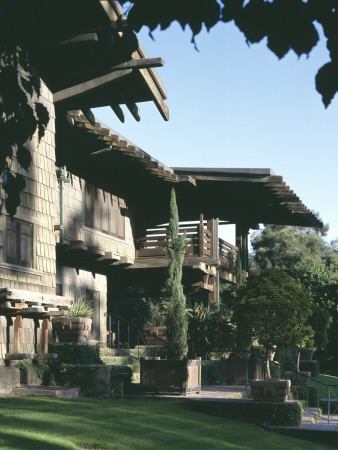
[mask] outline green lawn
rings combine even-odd
[[[331,376],[322,374],[320,374],[318,379],[322,382],[331,385],[335,385],[337,386],[332,388],[336,394],[337,398],[338,398],[338,377]],[[328,389],[326,386],[319,384],[319,392],[320,398],[327,398],[328,396]],[[333,397],[331,392],[331,397]]]
[[[164,402],[81,399],[71,400],[11,397],[0,398],[0,449],[51,449],[55,450],[66,449],[182,449],[240,449],[245,450],[260,449],[328,449],[332,447],[301,440],[265,431],[259,427],[238,422],[191,412],[181,406]]]

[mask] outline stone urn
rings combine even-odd
[[[300,360],[303,361],[309,361],[313,359],[314,351],[315,353],[316,348],[301,348],[299,349],[300,355]]]
[[[290,380],[293,386],[306,386],[309,382],[309,377],[311,376],[311,372],[302,371],[298,373],[297,373],[293,371],[286,371],[284,372],[286,380]]]
[[[267,379],[265,380],[252,380],[250,383],[251,387],[251,391],[254,401],[259,402],[285,402],[287,399],[290,392],[291,383],[290,380],[283,380]]]
[[[52,319],[53,329],[56,333],[60,343],[74,343],[87,344],[89,334],[91,330],[92,326],[92,318],[76,317],[64,317]]]

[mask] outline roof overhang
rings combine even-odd
[[[57,165],[66,165],[70,172],[107,191],[124,198],[132,209],[138,221],[147,227],[168,221],[170,189],[174,186],[176,190],[180,217],[181,221],[199,220],[200,214],[204,214],[205,219],[218,217],[224,222],[240,224],[251,228],[258,223],[263,223],[306,226],[319,228],[323,225],[312,212],[308,210],[286,183],[270,169],[180,168],[171,168],[163,164],[113,130],[96,120],[91,125],[80,112],[73,111],[65,118],[57,120],[56,141]]]
[[[271,169],[231,168],[174,168],[175,174],[193,177],[196,181],[196,195],[198,202],[206,217],[217,217],[228,222],[245,224],[252,227],[258,223],[290,225],[320,228],[324,225],[301,201],[291,188],[283,181],[283,177],[275,174]],[[190,204],[192,199],[188,198],[182,201],[181,207],[186,211],[192,211],[196,208]]]
[[[30,55],[30,59],[39,74],[53,94],[57,111],[92,108],[110,105],[120,120],[124,120],[123,112],[119,105],[125,104],[137,121],[140,115],[136,102],[153,101],[164,119],[168,121],[169,113],[165,101],[166,91],[153,67],[161,67],[165,63],[159,58],[148,59],[134,32],[130,29],[119,5],[113,0],[58,0],[51,2],[29,2],[29,17],[22,17],[27,9],[23,1],[17,6],[14,26],[16,37]],[[9,23],[7,32],[12,33]]]

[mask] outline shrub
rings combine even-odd
[[[301,425],[302,421],[302,408],[298,402],[278,403],[258,403],[251,400],[234,401],[228,400],[223,402],[205,401],[201,402],[188,400],[188,407],[196,411],[251,423],[263,424],[277,426],[292,426],[296,427]]]
[[[69,377],[71,377],[70,370],[70,366],[77,365],[92,365],[103,364],[103,363],[100,357],[100,350],[98,345],[81,345],[66,344],[57,347],[58,358],[49,361],[50,372],[49,375],[49,379],[46,378],[46,382],[50,384],[50,382],[62,385],[69,385]]]
[[[312,386],[304,387],[306,386],[295,386],[291,386],[291,388],[290,395],[291,399],[302,400],[308,400],[308,406],[311,407],[316,407],[318,402],[318,395],[316,387]]]
[[[314,378],[315,378],[319,377],[320,371],[320,365],[318,361],[314,360],[310,360],[308,361],[300,361],[300,371],[306,371],[311,372],[311,376]]]

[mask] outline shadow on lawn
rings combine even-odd
[[[50,443],[46,440],[36,439],[28,437],[23,437],[15,435],[8,433],[0,432],[0,448],[17,449],[19,448],[27,450],[41,448],[51,450],[65,450],[64,445],[52,443]]]

